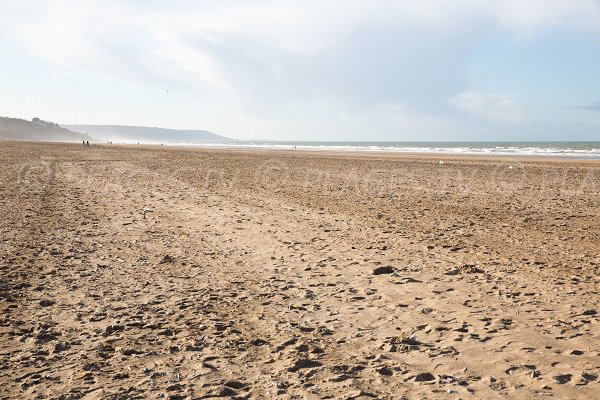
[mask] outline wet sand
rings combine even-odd
[[[121,399],[278,398],[305,399],[500,399],[600,399],[600,162],[549,159],[262,151],[0,142],[0,398]]]

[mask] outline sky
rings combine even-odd
[[[30,119],[36,117],[64,124],[121,124],[183,129],[204,129],[235,139],[358,141],[403,141],[600,140],[600,0],[363,0],[270,0],[130,0],[70,1],[0,0],[0,115]]]

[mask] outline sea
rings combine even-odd
[[[369,152],[427,153],[452,154],[466,154],[516,156],[536,156],[574,158],[600,159],[600,141],[522,142],[319,142],[297,141],[237,141],[224,143],[189,144],[191,146],[202,146],[236,148],[246,148],[269,149],[328,151]]]

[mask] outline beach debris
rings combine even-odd
[[[428,372],[423,372],[425,373],[419,373],[419,374],[415,376],[415,382],[422,382],[433,381],[435,380],[435,376],[432,374]]]
[[[249,343],[254,346],[259,346],[268,345],[269,343],[269,342],[261,338],[254,338],[256,339],[252,339]]]
[[[418,346],[422,344],[416,339],[416,335],[403,332],[400,335],[387,338],[386,342],[379,348],[383,349],[387,343],[387,351],[394,352],[403,352],[413,350],[418,348]]]
[[[126,356],[132,356],[144,354],[144,352],[140,350],[133,348],[128,348],[126,349],[121,349],[121,353]]]
[[[53,305],[56,303],[52,300],[46,299],[44,299],[39,302],[40,306],[44,307],[48,307]]]
[[[54,353],[62,352],[71,348],[71,346],[69,343],[65,342],[59,342],[55,344],[54,349]]]
[[[231,327],[232,325],[233,324],[229,321],[215,321],[214,323],[214,327],[217,332],[222,332]]]
[[[445,375],[443,374],[438,376],[438,381],[443,384],[446,383],[452,383],[456,381],[456,378],[450,375]]]
[[[469,274],[484,273],[484,271],[472,264],[466,264],[446,272],[445,275],[450,275]]]
[[[110,325],[105,328],[105,332],[103,334],[104,337],[107,337],[111,335],[116,332],[120,332],[124,330],[124,326],[119,324],[113,324],[115,325]]]
[[[554,380],[559,384],[565,384],[571,381],[572,377],[572,374],[560,374],[553,376]]]
[[[240,381],[233,380],[229,380],[224,383],[224,386],[229,387],[235,389],[242,389],[248,386],[247,384]]]
[[[296,372],[300,370],[301,369],[314,368],[319,367],[322,365],[319,361],[304,358],[302,359],[298,359],[292,366],[288,367],[288,371],[291,372]]]
[[[586,384],[589,382],[595,381],[598,377],[597,375],[592,374],[584,372],[581,372],[581,375],[580,384]]]
[[[166,256],[165,254],[159,262],[159,264],[173,263],[175,262],[175,258],[167,254]]]
[[[421,343],[417,341],[416,336],[417,335],[405,333],[403,332],[402,334],[390,338],[389,343],[394,344],[398,344],[411,345],[415,346],[421,344]]]
[[[533,377],[535,376],[531,373],[537,370],[535,365],[522,364],[524,365],[521,365],[513,366],[505,370],[505,373],[509,375],[513,375],[519,372],[524,372],[527,374],[531,374],[532,378]]]
[[[373,271],[372,275],[390,274],[396,271],[395,270],[392,266],[379,266],[381,267],[376,267]]]
[[[146,219],[146,214],[152,212],[153,212],[153,210],[147,207],[144,207],[142,211],[143,219]]]
[[[393,371],[389,368],[384,366],[385,367],[381,367],[376,370],[379,374],[386,376],[391,376],[393,375]]]

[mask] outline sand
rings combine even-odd
[[[552,399],[600,399],[600,162],[567,160],[260,151],[0,142],[0,399],[141,399],[258,398],[323,399]]]

